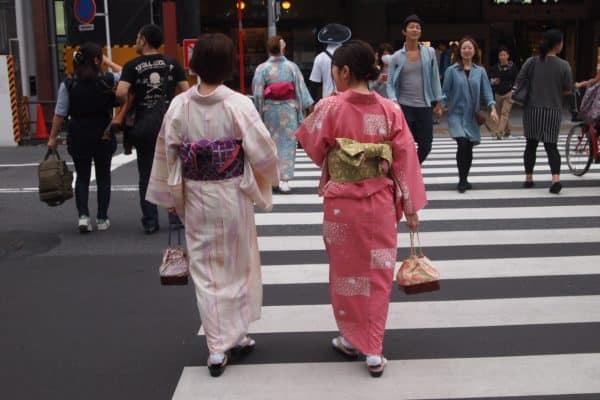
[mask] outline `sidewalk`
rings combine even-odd
[[[513,106],[510,115],[509,124],[512,135],[521,136],[523,133],[523,124],[522,120],[523,112],[523,108],[519,106]],[[448,137],[448,132],[447,115],[445,112],[438,125],[434,125],[434,137]],[[566,133],[575,123],[571,121],[571,115],[569,111],[563,110],[563,119],[561,127],[561,133]],[[481,127],[481,133],[482,137],[491,136],[492,134],[485,125]]]

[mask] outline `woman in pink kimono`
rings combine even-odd
[[[350,41],[339,48],[334,55],[332,71],[336,86],[342,93],[321,100],[296,134],[307,154],[322,170],[319,192],[324,198],[323,234],[330,265],[330,292],[334,315],[341,335],[332,340],[334,348],[347,356],[356,357],[360,353],[365,354],[368,371],[374,377],[381,376],[387,361],[382,354],[383,341],[397,252],[397,224],[405,214],[409,229],[416,229],[419,222],[417,212],[427,203],[424,185],[414,141],[400,108],[392,102],[369,90],[368,82],[376,78],[373,51],[369,45],[360,41]]]
[[[196,43],[191,62],[192,69],[198,74],[201,83],[178,96],[173,100],[165,117],[157,143],[147,200],[175,211],[184,223],[191,276],[194,281],[198,307],[209,351],[208,367],[212,376],[220,376],[227,365],[229,356],[246,354],[255,347],[255,342],[247,336],[249,323],[259,319],[262,300],[262,285],[253,204],[270,210],[272,186],[277,185],[279,180],[276,147],[250,99],[222,85],[223,81],[231,76],[235,55],[233,43],[224,34],[207,34],[201,36]]]

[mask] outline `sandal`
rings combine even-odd
[[[332,345],[335,350],[339,352],[345,356],[350,358],[354,358],[358,357],[359,353],[356,349],[349,347],[345,345],[344,344],[341,336],[339,336],[332,339]]]
[[[385,367],[387,363],[387,359],[382,355],[380,356],[382,361],[380,364],[373,366],[367,364],[367,368],[369,372],[369,374],[373,377],[381,377],[384,371]]]
[[[246,356],[252,352],[256,346],[256,342],[251,338],[249,336],[245,336],[237,345],[230,349],[230,354],[233,359],[238,360]]]
[[[228,358],[226,354],[223,360],[220,364],[211,364],[209,359],[208,363],[208,367],[210,375],[213,377],[218,377],[222,375],[226,367],[228,362]]]

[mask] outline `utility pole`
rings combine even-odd
[[[18,43],[19,65],[22,95],[30,97],[29,78],[29,66],[30,62],[28,58],[26,47],[27,45],[25,29],[29,21],[25,16],[24,3],[23,1],[15,1],[15,7]]]
[[[276,10],[276,1],[274,0],[267,0],[268,18],[268,25],[267,34],[268,38],[275,36],[277,34],[276,21],[277,23]]]

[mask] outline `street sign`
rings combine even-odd
[[[183,59],[184,69],[188,70],[189,68],[190,70],[190,61],[192,57],[194,46],[196,42],[197,39],[184,39],[183,42]]]
[[[89,31],[93,31],[95,28],[94,24],[82,24],[78,26],[78,30],[81,32]]]
[[[89,25],[95,19],[97,10],[96,7],[95,0],[75,0],[74,7],[74,15],[77,20],[83,25]]]

